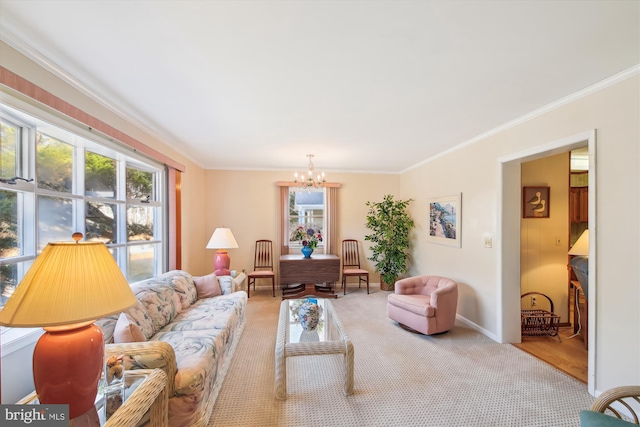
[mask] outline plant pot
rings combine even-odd
[[[380,289],[384,291],[394,291],[394,284],[387,284],[382,278],[382,276],[380,276]]]

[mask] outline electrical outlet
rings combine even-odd
[[[531,297],[531,306],[535,306],[537,305],[536,301],[536,297]]]
[[[492,238],[490,237],[485,237],[484,240],[484,247],[487,248],[492,248]]]

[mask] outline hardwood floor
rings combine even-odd
[[[531,354],[541,360],[551,365],[586,384],[588,380],[588,353],[584,346],[584,342],[582,336],[573,336],[573,326],[559,328],[560,342],[557,337],[522,337],[522,343],[512,345]]]
[[[541,360],[551,365],[586,384],[588,383],[588,352],[585,348],[583,337],[580,335],[574,335],[574,327],[572,325],[559,328],[560,341],[557,337],[522,337],[522,343],[513,345],[520,349],[529,353]],[[569,299],[569,320],[574,320],[574,294],[570,294]],[[578,300],[580,308],[584,308],[584,301],[583,297]]]

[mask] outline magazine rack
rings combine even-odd
[[[528,296],[539,295],[547,299],[549,307],[549,311],[541,309],[530,309],[521,311],[521,332],[522,336],[547,336],[556,337],[561,340],[558,334],[560,317],[554,314],[554,306],[552,300],[547,295],[537,292],[529,292],[521,295],[521,299]]]

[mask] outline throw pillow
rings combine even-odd
[[[212,273],[208,275],[194,278],[194,282],[197,290],[198,299],[206,298],[215,296],[222,295],[222,291],[217,279],[216,275]]]
[[[146,338],[142,331],[140,327],[134,323],[127,317],[125,313],[121,313],[116,324],[113,337],[115,343],[140,342],[146,341]]]
[[[221,290],[222,295],[228,295],[236,291],[235,287],[235,283],[232,277],[230,276],[219,276],[218,280],[220,284]]]

